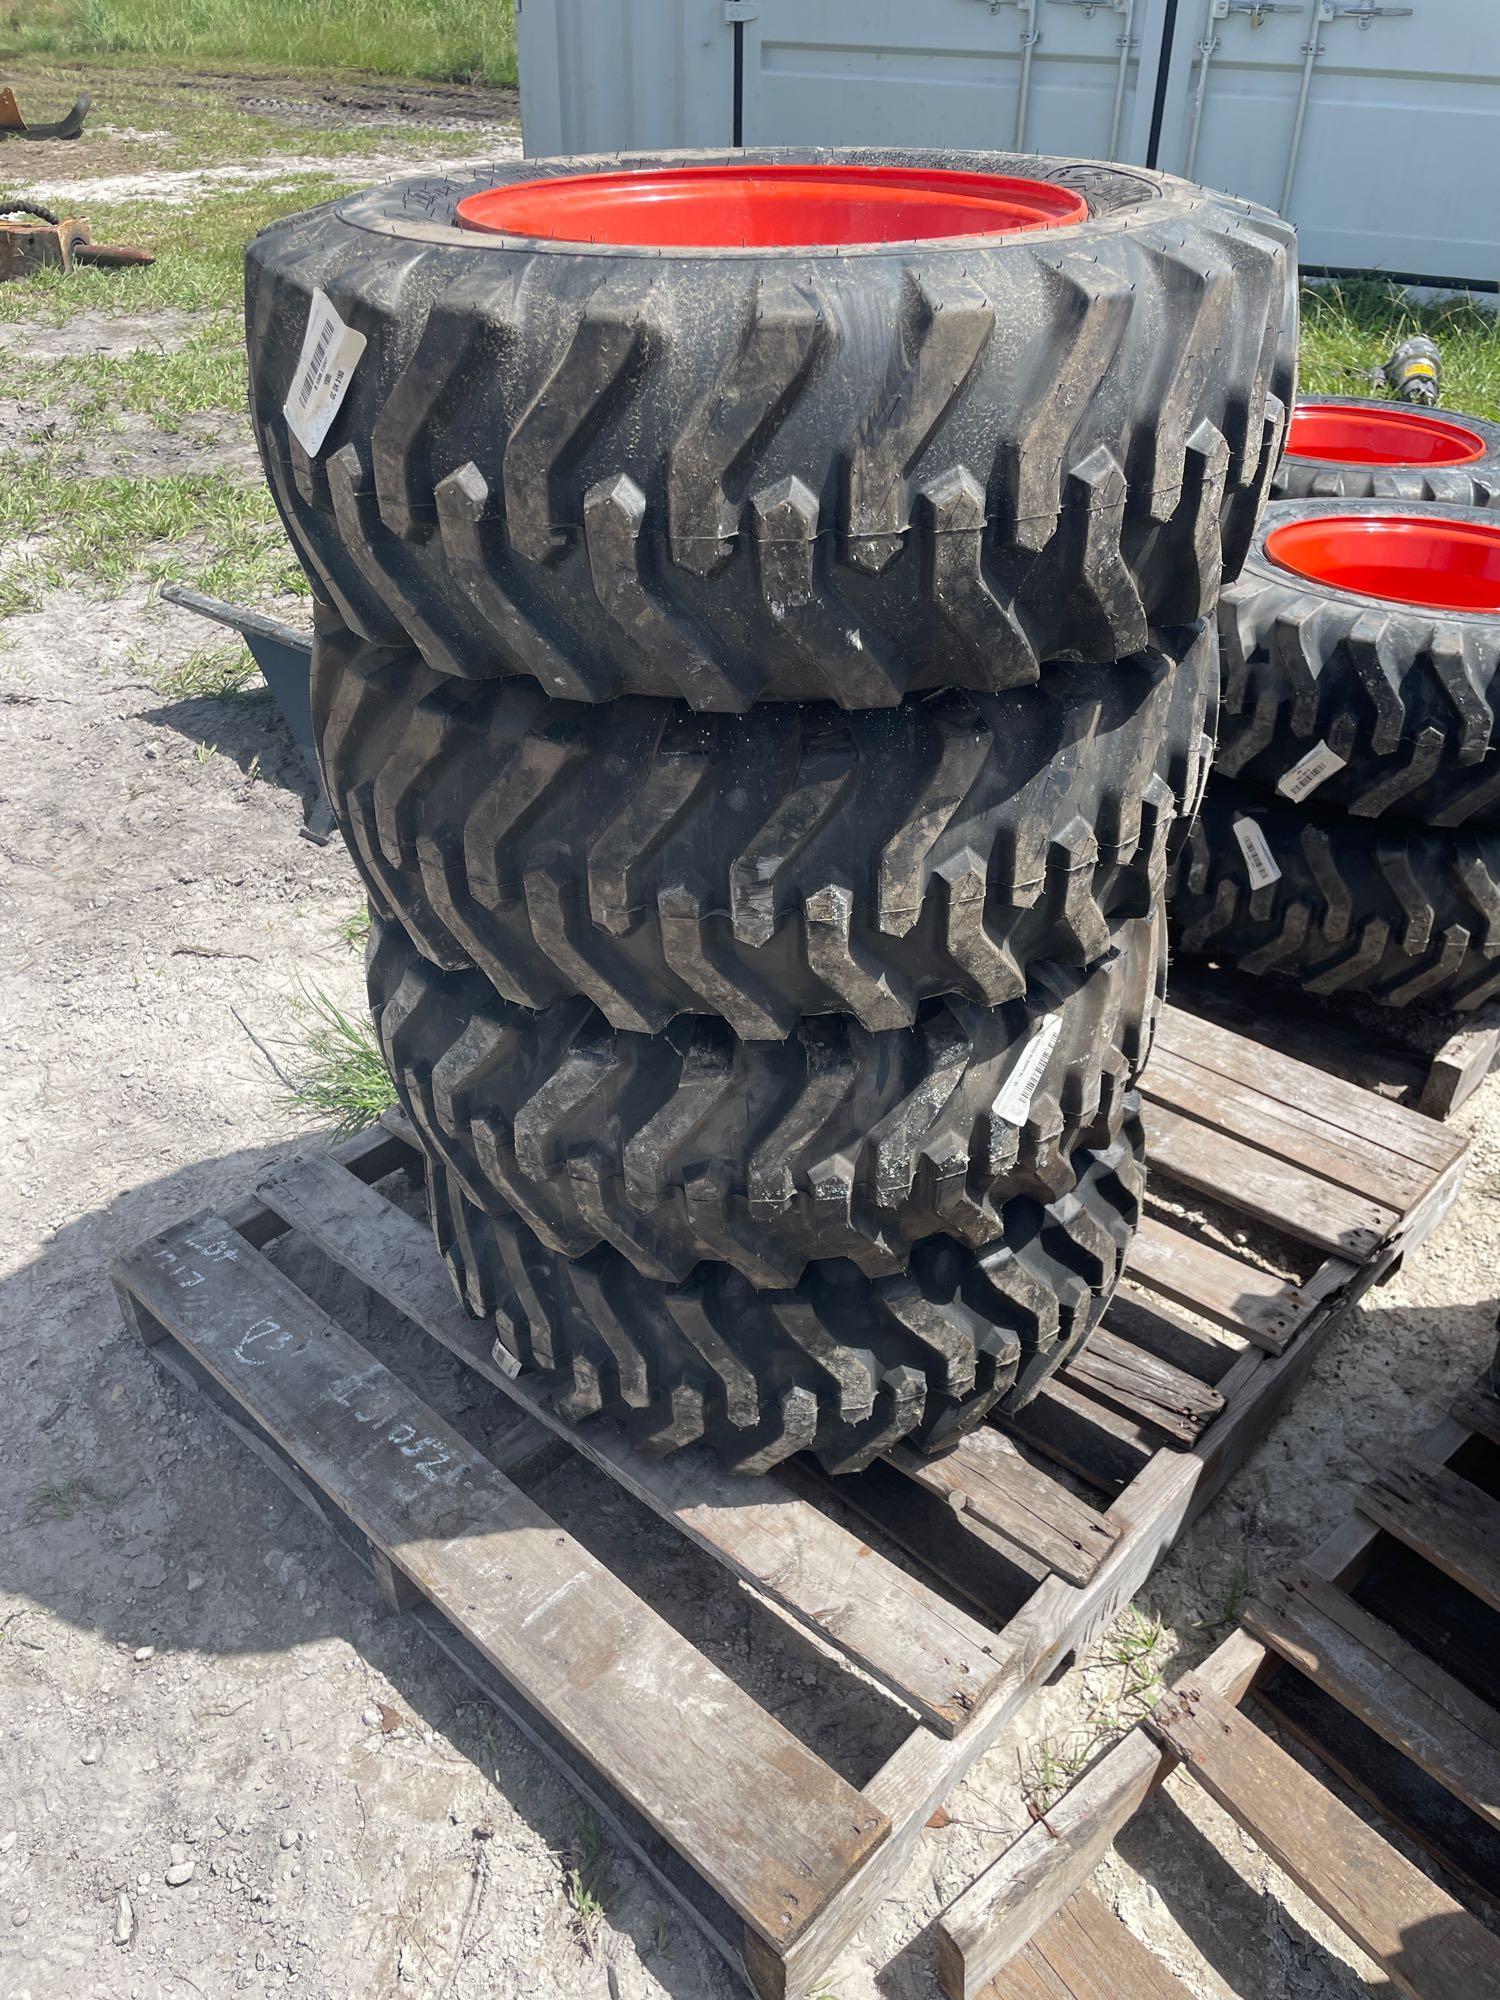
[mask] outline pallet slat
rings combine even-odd
[[[1106,1751],[1072,1787],[945,1908],[937,1922],[937,1972],[943,1992],[951,2000],[986,2000],[988,1984],[1047,1919],[1090,1879],[1114,1839],[1172,1767],[1171,1755],[1139,1725]],[[1241,1697],[1262,1661],[1261,1648],[1236,1631],[1198,1669],[1204,1682],[1233,1702]]]
[[[1068,1382],[1183,1443],[1192,1443],[1225,1405],[1223,1396],[1215,1389],[1100,1327],[1061,1373]]]
[[[1404,1213],[1430,1184],[1433,1170],[1364,1135],[1346,1133],[1295,1100],[1287,1101],[1203,1066],[1159,1042],[1140,1083],[1143,1097],[1166,1108],[1217,1127],[1265,1155],[1290,1162],[1326,1181]]]
[[[752,1929],[780,1943],[795,1933],[891,1831],[887,1818],[763,1710],[506,1479],[220,1218],[184,1224],[121,1262],[117,1278],[244,1406],[317,1484],[571,1744],[605,1770],[634,1809],[692,1856],[702,1875]]]
[[[1471,1810],[1500,1828],[1500,1717],[1481,1700],[1331,1584],[1304,1573],[1290,1581],[1272,1586],[1242,1611],[1241,1621],[1258,1639],[1420,1767]]]
[[[1188,1774],[1411,2000],[1500,2000],[1500,1957],[1494,1938],[1479,1922],[1212,1689],[1190,1675],[1146,1719],[1142,1726],[1180,1760]]]
[[[469,1359],[533,1416],[739,1576],[781,1604],[808,1629],[862,1666],[945,1735],[967,1726],[1012,1677],[1007,1652],[994,1633],[876,1552],[773,1476],[748,1483],[726,1472],[705,1452],[683,1451],[657,1462],[633,1451],[621,1431],[609,1425],[572,1426],[556,1416],[547,1398],[523,1380],[513,1381],[496,1369],[481,1325],[462,1314],[425,1228],[357,1180],[326,1155],[308,1155],[264,1178],[259,1189],[263,1200],[349,1272],[380,1290],[416,1324]]]
[[[1432,1120],[1314,1066],[1169,1003],[1163,1009],[1157,1036],[1157,1047],[1273,1099],[1277,1104],[1299,1106],[1348,1139],[1367,1141],[1435,1173],[1441,1173],[1463,1152],[1465,1141]]]
[[[929,1458],[904,1445],[886,1454],[890,1463],[925,1490],[946,1499],[962,1513],[969,1514],[1024,1553],[1041,1560],[1058,1575],[1075,1584],[1087,1583],[1116,1541],[1119,1533],[1104,1518],[1036,1468],[998,1431],[982,1428],[966,1434],[950,1452]]]
[[[1149,1215],[1142,1220],[1127,1257],[1127,1269],[1134,1280],[1236,1332],[1266,1351],[1279,1355],[1305,1319],[1307,1309],[1299,1288],[1293,1281],[1259,1269],[1223,1251],[1200,1237]]]
[[[1477,1487],[1445,1468],[1414,1464],[1390,1467],[1358,1492],[1355,1503],[1358,1511],[1453,1579],[1494,1610],[1500,1611],[1500,1505]]]
[[[1400,1221],[1400,1211],[1353,1192],[1282,1157],[1265,1152],[1225,1132],[1174,1111],[1158,1101],[1147,1100],[1144,1113],[1151,1164],[1158,1173],[1198,1193],[1229,1204],[1257,1220],[1327,1252],[1361,1259],[1371,1254]]]
[[[1185,1990],[1135,1937],[1124,1924],[1086,1888],[1061,1907],[984,1990],[980,2000],[1185,2000]]]

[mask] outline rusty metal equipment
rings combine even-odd
[[[45,269],[56,268],[66,272],[80,265],[116,267],[153,264],[154,253],[139,247],[95,243],[87,219],[60,217],[33,203],[0,203],[0,282],[26,277]]]
[[[0,140],[12,137],[31,140],[74,139],[80,136],[85,119],[91,107],[92,99],[88,92],[80,93],[69,111],[60,120],[39,124],[28,124],[21,112],[13,90],[10,86],[0,86]]]

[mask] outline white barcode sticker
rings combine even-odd
[[[1347,760],[1329,747],[1326,741],[1321,740],[1284,774],[1277,782],[1277,790],[1293,802],[1301,802],[1326,780],[1346,765]]]
[[[1025,1124],[1034,1095],[1060,1037],[1062,1029],[1062,1016],[1059,1012],[1043,1019],[1024,1048],[1016,1065],[994,1101],[993,1110],[997,1116],[1017,1127]]]
[[[346,325],[321,289],[313,294],[301,354],[283,410],[289,429],[311,458],[318,454],[348,389],[352,374],[368,343],[365,335]]]
[[[1244,817],[1234,819],[1233,829],[1244,858],[1252,892],[1268,886],[1281,878],[1281,871],[1274,858],[1261,828],[1254,820]]]

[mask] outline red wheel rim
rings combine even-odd
[[[544,178],[480,191],[461,200],[456,213],[461,225],[477,231],[565,242],[646,248],[722,249],[835,247],[1002,234],[1058,227],[1087,219],[1088,204],[1071,189],[1040,181],[947,170],[848,165],[737,164]]]
[[[1297,406],[1291,420],[1285,449],[1287,457],[1358,466],[1446,467],[1471,463],[1484,456],[1485,444],[1477,434],[1453,420],[1399,408],[1368,408],[1355,404],[1326,403]]]
[[[1439,611],[1500,613],[1500,526],[1474,521],[1387,515],[1313,516],[1289,522],[1270,531],[1264,544],[1271,559],[1302,577],[1329,587]]]

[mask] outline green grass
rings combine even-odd
[[[122,476],[79,477],[57,453],[29,459],[0,454],[0,546],[23,537],[36,541],[36,551],[0,568],[0,616],[35,603],[41,592],[80,578],[107,594],[117,594],[136,580],[159,581],[190,571],[196,588],[227,599],[253,602],[286,593],[306,594],[307,586],[262,483],[236,483],[206,472],[137,480]]]
[[[122,412],[148,415],[161,430],[177,430],[184,415],[246,408],[246,364],[241,316],[215,312],[204,324],[191,328],[179,349],[166,353],[149,348],[119,354],[93,354],[46,359],[18,356],[7,361],[6,393],[21,399],[65,406],[78,431],[86,435],[108,429]]]
[[[265,690],[255,663],[244,644],[232,647],[212,647],[198,650],[171,666],[163,662],[142,662],[141,667],[154,689],[166,699],[227,699]]]
[[[164,58],[179,66],[192,59],[209,59],[320,73],[336,69],[487,85],[516,83],[514,0],[13,0],[0,22],[5,50],[58,55],[132,54]]]
[[[1422,332],[1436,342],[1443,356],[1442,403],[1453,410],[1500,420],[1500,314],[1461,296],[1415,305],[1384,281],[1368,280],[1306,288],[1303,295],[1300,387],[1306,392],[1377,396],[1384,391],[1371,385],[1371,376],[1403,338]]]
[[[69,273],[48,270],[23,283],[0,287],[0,318],[61,324],[85,307],[120,313],[148,313],[161,307],[243,313],[245,245],[265,223],[349,192],[349,180],[293,173],[284,181],[267,181],[205,194],[189,205],[142,201],[116,205],[87,203],[87,212],[96,240],[138,243],[156,252],[156,264],[123,272],[88,266]]]
[[[347,1015],[328,994],[318,989],[307,989],[293,1004],[301,1030],[288,1071],[293,1097],[310,1114],[333,1122],[336,1133],[343,1136],[363,1129],[396,1102],[395,1090],[369,1022]]]

